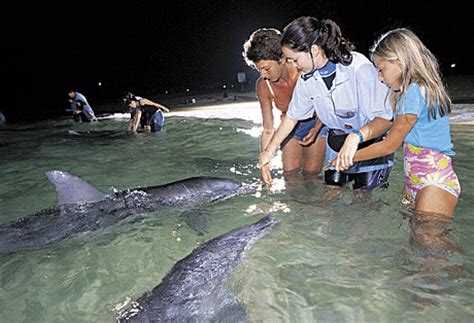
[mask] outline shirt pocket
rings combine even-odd
[[[355,93],[348,87],[343,84],[340,89],[335,90],[336,93],[332,93],[330,98],[333,104],[333,110],[336,116],[343,119],[347,120],[348,119],[352,119],[356,117],[358,113],[357,101]]]
[[[333,104],[334,112],[337,117],[344,119],[352,119],[356,117],[357,113],[357,107],[351,105],[347,102],[343,102],[338,104],[336,103]]]

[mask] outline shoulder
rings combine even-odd
[[[415,114],[419,115],[424,107],[424,98],[421,86],[416,83],[411,83],[407,88],[402,95],[402,99],[400,100],[398,114],[409,113]]]
[[[256,87],[257,93],[259,96],[270,96],[270,93],[268,88],[268,84],[266,84],[266,80],[259,78],[256,83]]]
[[[367,77],[372,79],[376,74],[376,69],[372,62],[364,55],[358,52],[352,52],[353,58],[352,62],[351,63],[348,67],[352,69],[354,73],[362,77]]]
[[[418,103],[418,105],[423,105],[424,101],[424,89],[422,85],[415,83],[411,83],[404,92],[405,102],[410,102],[411,104]]]
[[[407,96],[416,97],[423,97],[423,94],[421,89],[421,85],[420,85],[416,83],[412,83],[411,82],[405,91],[405,95]]]
[[[76,99],[79,99],[85,101],[86,99],[84,95],[82,93],[76,92]]]

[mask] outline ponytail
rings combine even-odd
[[[352,43],[342,37],[340,27],[333,21],[329,19],[319,20],[313,17],[305,17],[296,18],[288,25],[284,29],[281,41],[281,45],[296,51],[310,52],[312,45],[317,45],[321,47],[330,61],[334,63],[340,63],[344,65],[349,65],[352,61],[352,56],[351,51],[355,49]]]

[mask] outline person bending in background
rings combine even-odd
[[[133,132],[137,131],[139,125],[141,125],[145,132],[158,132],[163,130],[164,122],[164,116],[162,111],[169,112],[168,108],[158,103],[152,101],[148,99],[137,96],[130,92],[125,92],[122,99],[125,104],[129,107],[129,111],[131,115],[131,118],[128,125],[128,130]]]
[[[256,83],[256,89],[261,109],[263,124],[263,132],[260,138],[260,151],[264,151],[267,147],[274,132],[274,124],[273,105],[281,112],[280,119],[286,115],[293,90],[302,72],[291,64],[287,63],[280,46],[281,34],[277,29],[269,28],[262,28],[253,32],[249,38],[244,44],[243,56],[247,64],[259,71],[260,76]],[[312,174],[321,172],[325,155],[325,139],[317,136],[322,126],[315,116],[311,116],[298,122],[293,130],[289,133],[281,144],[283,168],[285,175],[289,176],[293,173],[298,172],[302,169],[304,174]],[[269,164],[261,167],[263,185],[270,185],[272,181]]]
[[[96,117],[93,110],[84,95],[78,92],[72,90],[68,92],[69,101],[71,106],[71,110],[73,114],[73,119],[77,122],[88,122],[97,121]]]
[[[333,163],[337,171],[343,171],[357,162],[391,154],[403,144],[405,176],[404,196],[412,200],[417,212],[440,214],[451,219],[461,191],[461,187],[457,176],[453,169],[451,157],[455,155],[450,135],[449,114],[451,110],[451,101],[441,79],[438,62],[435,57],[412,31],[403,28],[393,30],[380,37],[371,50],[371,57],[379,72],[379,78],[391,88],[389,97],[396,114],[396,120],[387,137],[383,141],[357,151],[358,138],[354,137],[350,144],[343,148]]]
[[[353,45],[342,36],[339,26],[329,19],[321,20],[311,17],[301,17],[292,21],[284,30],[281,42],[283,53],[288,60],[304,72],[298,80],[287,113],[265,149],[260,153],[260,166],[263,167],[271,161],[279,144],[289,135],[299,120],[305,120],[315,114],[328,129],[326,160],[333,160],[344,146],[356,139],[370,144],[381,139],[391,125],[392,111],[386,100],[388,88],[377,79],[377,72],[370,60],[360,53],[353,51]],[[375,159],[365,163],[359,162],[341,172],[331,167],[324,172],[324,178],[328,191],[337,186],[344,186],[346,182],[354,180],[353,189],[370,190],[386,183],[393,165],[392,157]]]

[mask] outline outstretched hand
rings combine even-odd
[[[271,186],[272,182],[271,169],[269,165],[270,164],[268,164],[261,168],[261,180],[263,185],[266,186]]]
[[[259,166],[261,170],[262,174],[262,180],[265,185],[271,185],[272,181],[270,170],[271,170],[271,161],[273,157],[273,155],[267,151],[266,152],[265,150],[260,153],[259,158]]]

